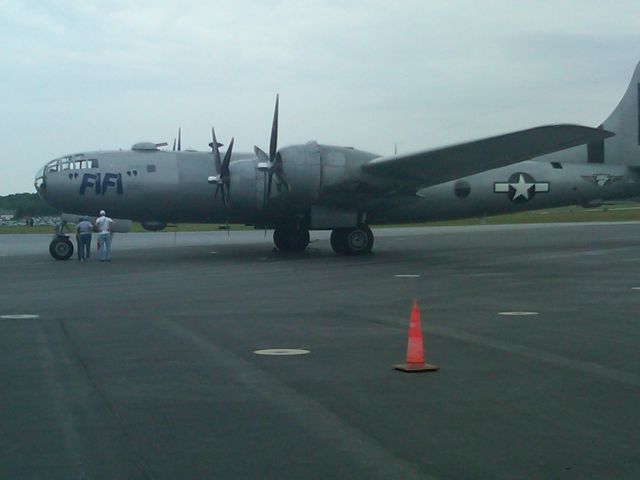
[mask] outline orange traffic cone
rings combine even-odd
[[[435,365],[425,363],[422,331],[421,326],[420,313],[417,300],[414,300],[411,311],[406,360],[405,364],[394,365],[395,369],[406,372],[436,371],[440,368]]]

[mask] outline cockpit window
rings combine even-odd
[[[68,170],[74,170],[98,168],[98,159],[86,159],[84,154],[75,154],[77,155],[63,157],[50,161],[45,167],[46,174],[47,173]]]

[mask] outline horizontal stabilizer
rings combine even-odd
[[[376,158],[363,165],[363,170],[371,174],[394,178],[411,185],[429,186],[531,159],[542,155],[611,137],[613,133],[601,129],[568,124],[543,126],[437,149]]]

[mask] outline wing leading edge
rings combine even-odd
[[[364,171],[374,175],[394,178],[403,183],[420,185],[421,187],[435,185],[448,181],[527,160],[546,154],[576,146],[598,141],[611,137],[614,133],[601,129],[569,124],[561,124],[538,127],[442,148],[405,154],[375,158],[362,166]]]

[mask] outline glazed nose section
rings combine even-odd
[[[36,174],[34,182],[34,185],[39,196],[43,199],[45,199],[46,187],[45,167],[42,167]]]

